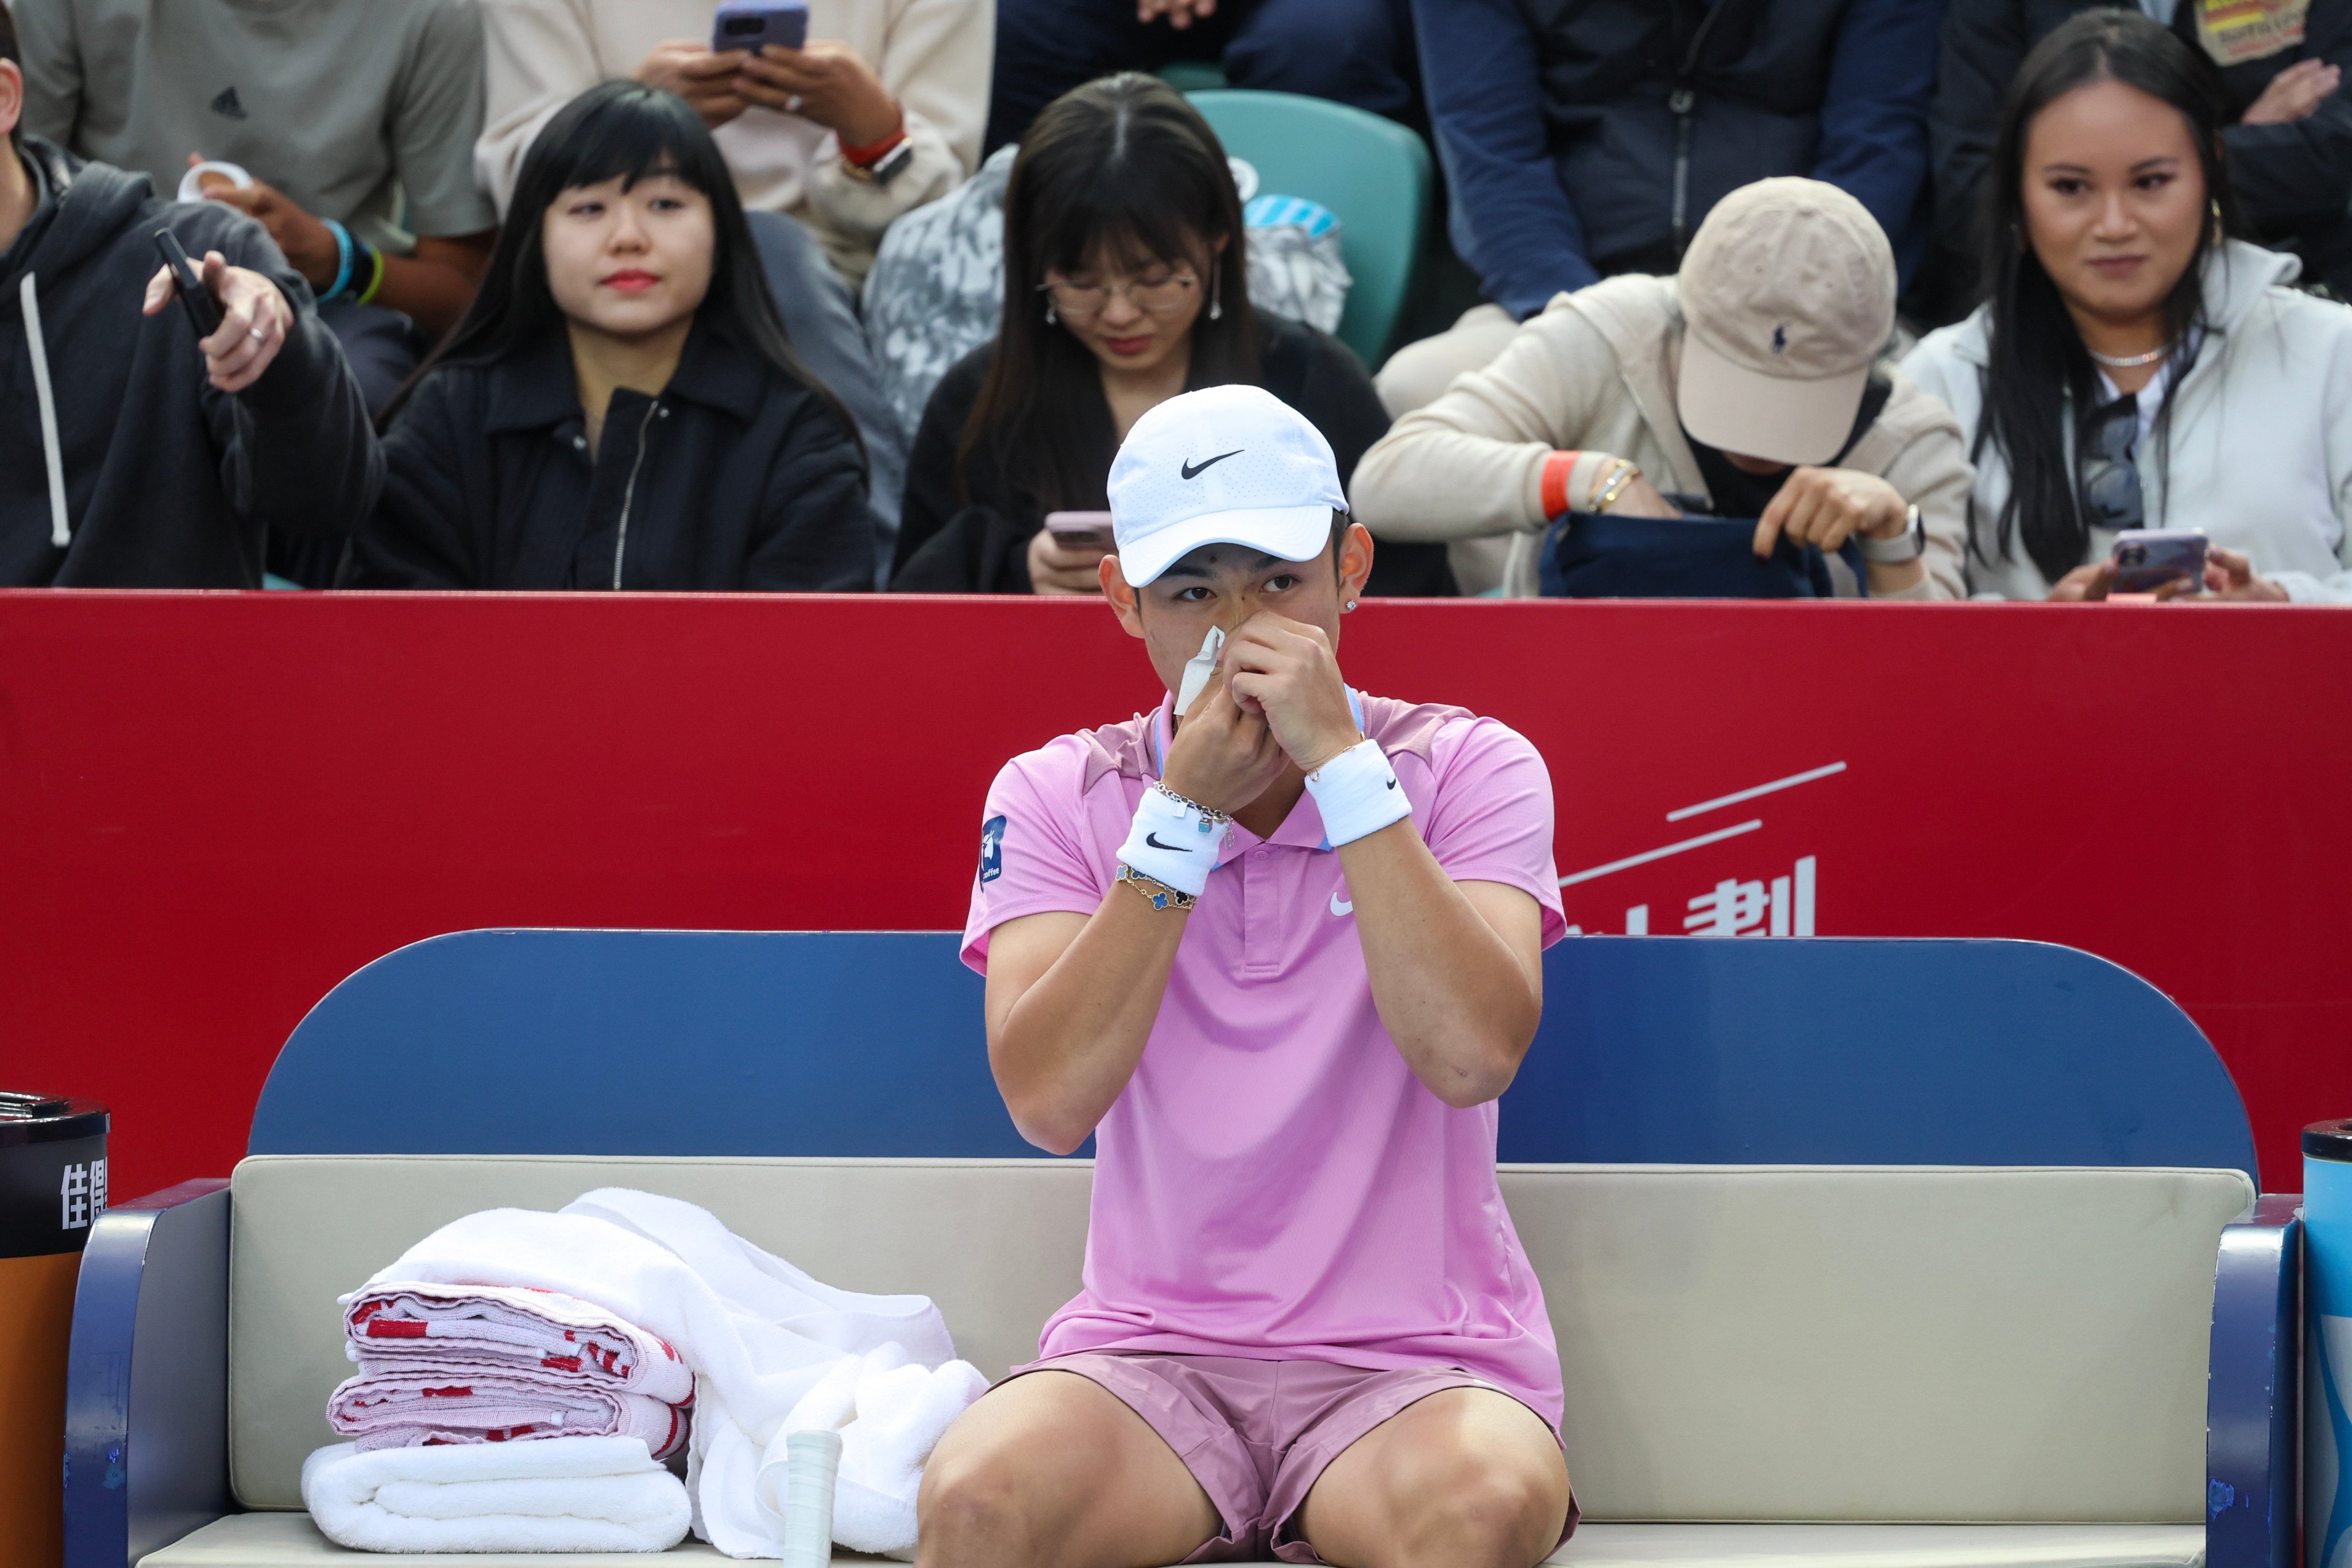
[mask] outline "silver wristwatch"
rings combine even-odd
[[[1924,552],[1924,524],[1916,504],[1907,507],[1907,526],[1902,534],[1893,539],[1882,540],[1862,537],[1856,540],[1860,553],[1866,562],[1893,564],[1918,560]]]

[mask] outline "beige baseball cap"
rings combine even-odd
[[[1684,426],[1699,440],[1727,452],[1789,464],[1826,463],[1846,445],[1874,359],[1886,343],[1893,326],[1897,274],[1889,241],[1862,204],[1833,185],[1804,177],[1775,177],[1739,187],[1717,203],[1692,240],[1678,276],[1685,325],[1677,399]]]

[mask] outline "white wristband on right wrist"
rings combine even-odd
[[[1158,788],[1147,788],[1138,805],[1129,837],[1118,852],[1118,859],[1144,876],[1179,892],[1196,898],[1203,891],[1224,836],[1224,826]]]
[[[1307,777],[1306,784],[1322,818],[1327,840],[1335,849],[1410,816],[1412,808],[1382,750],[1369,737],[1338,754]]]

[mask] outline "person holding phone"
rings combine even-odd
[[[1350,490],[1359,518],[1382,541],[1451,540],[1454,570],[1465,591],[1523,596],[1537,594],[1545,531],[1570,511],[1672,518],[1687,510],[1754,523],[1748,548],[1768,559],[1782,541],[1833,556],[1851,542],[1863,561],[1859,578],[1843,559],[1826,563],[1835,592],[1880,598],[1959,598],[1969,472],[1957,426],[1942,405],[1876,362],[1893,326],[1897,268],[1885,234],[1859,200],[1826,182],[1779,176],[1733,190],[1709,211],[1675,277],[1621,276],[1561,297],[1520,327],[1491,366],[1462,375],[1433,405],[1407,415],[1365,456]]]
[[[2100,10],[2069,19],[2032,50],[2008,90],[1986,183],[1986,300],[1965,321],[1930,334],[1906,357],[1905,369],[1955,410],[1967,435],[1975,471],[1968,576],[1979,597],[2099,600],[2115,585],[2118,532],[2192,526],[2210,537],[2204,586],[2179,601],[2352,599],[2352,308],[2293,289],[2300,261],[2237,239],[2222,139],[2230,119],[2210,65],[2173,32],[2134,12]]]
[[[871,587],[875,548],[859,445],[850,416],[794,354],[775,311],[727,164],[699,116],[674,93],[619,79],[590,89],[543,126],[524,161],[492,268],[464,322],[385,412],[385,492],[362,542],[360,586],[415,588],[662,590],[852,590]]]
[[[1331,443],[1344,479],[1389,420],[1353,352],[1317,329],[1253,309],[1248,294],[1241,204],[1221,144],[1194,107],[1158,79],[1129,73],[1086,84],[1048,107],[1031,128],[1012,167],[1003,214],[1005,301],[996,338],[954,365],[934,389],[916,437],[891,586],[900,591],[1095,594],[1107,542],[1057,544],[1045,514],[1103,510],[1106,478],[1118,444],[1146,411],[1187,390],[1232,383],[1260,384],[1308,417]],[[1441,552],[1427,548],[1384,554],[1370,593],[1452,594]]]
[[[992,0],[737,0],[728,13],[772,16],[757,48],[728,47],[715,0],[479,0],[488,56],[488,120],[474,156],[479,175],[502,213],[509,207],[526,148],[560,108],[599,81],[625,77],[677,93],[713,132],[751,224],[770,289],[794,349],[853,414],[869,461],[870,503],[877,520],[876,584],[887,577],[904,485],[908,439],[886,395],[855,299],[885,231],[901,215],[945,195],[976,168],[988,96],[993,20]],[[766,40],[800,36],[798,47]]]
[[[146,176],[78,158],[24,127],[25,85],[11,14],[0,6],[0,586],[260,588],[272,534],[336,548],[365,515],[382,479],[382,463],[362,395],[303,284],[258,224],[221,205],[172,205],[154,199]],[[156,244],[160,233],[182,250],[204,295],[192,302],[208,321],[201,338],[174,298],[177,285]]]

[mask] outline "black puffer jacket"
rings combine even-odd
[[[698,325],[668,384],[658,396],[616,391],[593,461],[568,346],[561,333],[498,363],[449,364],[425,378],[384,438],[388,472],[383,499],[361,544],[361,586],[397,588],[857,591],[872,587],[876,544],[858,447],[831,403],[726,337]]]
[[[340,539],[364,520],[381,480],[382,462],[362,396],[331,335],[317,321],[310,293],[257,223],[220,204],[168,204],[152,199],[149,177],[77,159],[30,135],[25,151],[37,164],[48,195],[0,260],[0,586],[260,587],[268,531],[303,539]],[[295,323],[277,359],[253,385],[233,395],[211,388],[194,332],[181,306],[142,317],[143,290],[161,264],[152,236],[169,227],[194,258],[217,249],[233,264],[274,279],[294,309]],[[56,544],[43,404],[32,353],[36,325],[43,348],[66,499],[67,544]],[[30,279],[36,311],[28,315],[23,291]]]

